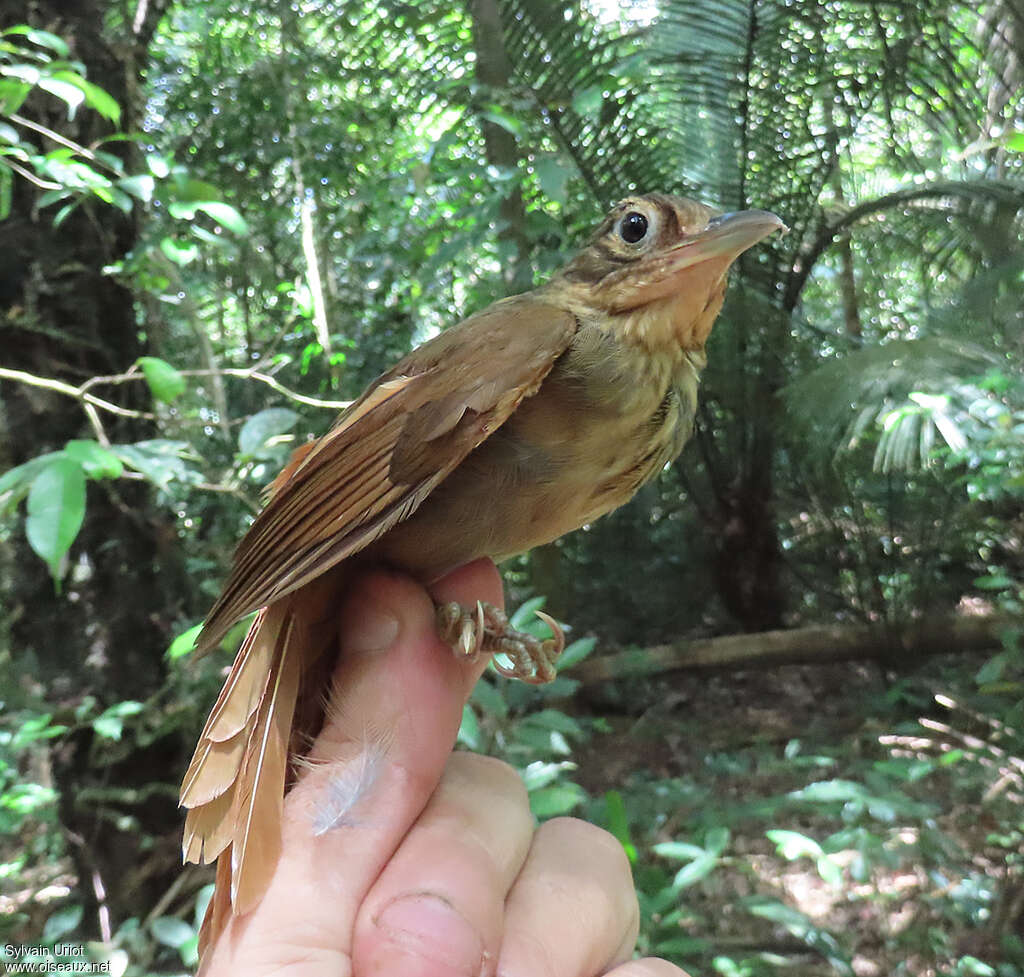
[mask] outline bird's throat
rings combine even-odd
[[[714,263],[710,262],[686,269],[687,277],[694,279],[686,287],[663,298],[659,298],[619,314],[617,327],[623,340],[651,354],[682,358],[696,352],[702,352],[714,322],[721,308],[725,290],[725,271],[720,267],[711,267]]]

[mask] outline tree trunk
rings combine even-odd
[[[473,24],[476,79],[484,89],[486,98],[498,104],[507,102],[512,72],[512,66],[505,48],[500,11],[496,0],[470,0],[469,6]],[[517,178],[512,183],[498,210],[503,225],[499,230],[499,239],[511,244],[512,258],[503,269],[503,277],[510,294],[531,289],[533,275],[529,260],[529,241],[525,226],[525,208],[520,184]],[[505,128],[484,117],[481,122],[487,162],[506,171],[517,172],[519,157],[515,136]]]
[[[149,488],[125,481],[89,484],[85,523],[72,551],[63,595],[56,594],[45,565],[28,547],[20,529],[5,541],[2,563],[18,569],[0,584],[13,667],[43,683],[47,702],[71,710],[91,693],[102,707],[126,699],[144,699],[163,680],[163,659],[183,598],[176,529],[168,513],[152,505]],[[4,224],[5,253],[0,279],[0,346],[5,366],[78,384],[92,376],[120,372],[146,351],[130,292],[102,270],[134,247],[138,230],[132,217],[100,203],[82,205],[58,228],[52,227],[54,208],[36,211],[39,189],[15,176],[9,219]],[[61,795],[60,815],[80,879],[86,910],[84,929],[94,936],[112,911],[118,923],[148,901],[153,892],[120,888],[129,868],[144,863],[140,844],[177,821],[171,797],[146,802],[145,832],[115,828],[120,812],[84,797],[110,773],[91,766],[92,730],[87,727],[61,740],[52,753],[53,774]],[[152,34],[167,7],[167,0],[149,0],[116,40],[103,35],[106,7],[98,0],[38,0],[30,5],[1,0],[0,23],[10,26],[27,21],[63,37],[71,45],[71,57],[85,63],[89,80],[107,90],[122,107],[122,130],[138,130],[138,82]],[[0,470],[64,446],[69,439],[93,436],[76,401],[39,389],[6,382],[0,389]],[[70,122],[63,102],[36,91],[20,112],[87,146],[110,132],[109,124],[83,106]],[[127,787],[152,783],[155,771],[169,769],[165,741],[151,746],[151,756],[132,753],[117,782]],[[154,436],[149,424],[117,417],[107,428],[113,442],[130,442]],[[142,384],[122,387],[119,398],[137,398],[126,406],[148,408],[147,394]],[[107,152],[130,152],[125,142],[107,144]],[[97,894],[106,888],[103,912]]]

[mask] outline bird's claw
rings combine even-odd
[[[453,602],[438,605],[437,611],[438,635],[448,644],[459,659],[468,662],[476,661],[481,653],[504,655],[511,664],[506,665],[494,660],[494,667],[502,675],[516,678],[531,684],[544,684],[553,680],[556,674],[554,664],[566,645],[564,631],[552,617],[541,611],[534,612],[551,630],[552,638],[542,640],[512,628],[505,614],[492,605],[478,601],[474,609],[468,610]]]

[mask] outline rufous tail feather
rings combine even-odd
[[[200,956],[213,944],[231,917],[253,910],[266,891],[280,855],[283,800],[290,773],[293,720],[303,675],[332,641],[317,625],[321,615],[302,598],[314,596],[308,592],[281,600],[261,610],[254,619],[205,726],[181,787],[180,804],[187,809],[182,849],[184,861],[208,864],[219,857],[215,891],[200,933]]]

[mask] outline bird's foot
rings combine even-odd
[[[437,627],[440,638],[450,645],[459,659],[473,662],[482,654],[502,654],[510,661],[511,666],[494,661],[495,670],[506,676],[517,678],[531,684],[544,684],[553,680],[556,674],[554,663],[565,647],[564,632],[555,620],[541,611],[534,612],[551,630],[553,638],[540,640],[527,633],[512,628],[506,615],[491,604],[478,601],[474,609],[466,609],[454,601],[437,605]]]

